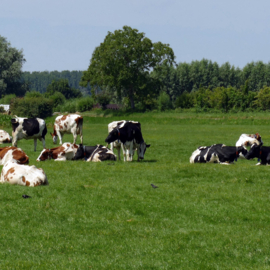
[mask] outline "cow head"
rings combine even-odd
[[[52,136],[53,142],[55,145],[57,142],[58,136],[57,135],[55,129],[54,132],[49,134]]]
[[[43,149],[40,154],[38,158],[37,157],[37,161],[44,161],[49,159],[49,161],[52,157],[53,153],[53,149]]]
[[[260,158],[261,153],[261,149],[262,143],[258,145],[259,144],[253,143],[255,144],[252,144],[250,149],[248,153],[245,156],[245,158],[249,160],[255,158]]]
[[[146,151],[146,149],[150,147],[150,143],[148,146],[143,140],[139,145],[138,149],[138,153],[139,159],[144,159],[144,155]]]
[[[111,143],[119,139],[120,139],[120,132],[118,128],[114,128],[108,135],[106,139],[105,138],[105,142],[110,143]]]
[[[260,143],[262,143],[261,137],[259,133],[257,133],[256,132],[255,137]]]

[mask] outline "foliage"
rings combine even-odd
[[[42,97],[31,97],[27,96],[24,98],[17,98],[13,99],[10,106],[10,110],[13,115],[15,115],[23,117],[34,117],[45,118],[52,115],[53,101],[49,99]]]
[[[262,110],[270,110],[270,87],[265,86],[264,88],[259,91],[255,97],[254,105],[258,108]]]
[[[123,95],[129,97],[131,108],[135,107],[135,99],[144,95],[145,88],[150,79],[149,74],[149,70],[152,69],[158,71],[160,66],[164,62],[173,63],[174,59],[174,54],[172,49],[167,44],[163,44],[160,42],[152,43],[151,40],[145,37],[144,33],[140,33],[137,29],[133,29],[125,25],[122,30],[117,30],[113,33],[109,32],[102,43],[95,50],[92,56],[88,70],[83,73],[81,84],[85,86],[89,82],[91,86],[102,85],[106,85],[117,88],[118,96]]]
[[[177,100],[176,98],[175,107],[178,108],[190,108],[194,106],[194,100],[193,95],[186,92],[185,91],[182,95],[178,96]]]
[[[157,105],[158,103],[158,108],[160,111],[164,111],[172,108],[172,103],[170,99],[169,95],[164,92],[161,92],[158,98]]]
[[[40,92],[36,91],[32,91],[30,92],[26,92],[25,97],[28,98],[42,98],[43,96]]]
[[[16,97],[16,95],[14,94],[8,94],[10,95],[6,95],[1,98],[0,101],[1,104],[10,104],[12,99]]]
[[[66,100],[64,95],[61,93],[57,91],[54,94],[49,97],[52,101],[53,99],[53,107],[58,107],[56,106],[60,105],[64,104]]]
[[[77,110],[77,100],[67,100],[66,102],[61,105],[58,105],[55,110],[58,111],[62,112],[63,113],[75,113]]]
[[[85,98],[78,99],[77,104],[77,111],[82,112],[88,111],[92,109],[94,104],[94,102],[93,98],[89,97],[85,97]]]
[[[46,90],[45,95],[47,97],[53,96],[55,92],[59,92],[63,94],[67,100],[68,99],[77,98],[82,97],[82,93],[78,90],[69,86],[68,80],[64,79],[61,79],[57,81],[53,80],[51,84],[49,84]]]
[[[109,104],[111,99],[110,95],[104,92],[101,93],[97,95],[96,96],[96,100],[102,107],[102,109],[106,109],[106,105],[108,105]]]
[[[4,95],[15,94],[22,97],[28,88],[27,84],[21,80],[22,72],[22,66],[26,60],[24,58],[22,50],[19,50],[11,46],[11,44],[4,37],[0,36],[0,97],[3,97]]]
[[[35,90],[41,93],[45,93],[47,88],[49,84],[51,84],[53,80],[57,81],[61,79],[65,79],[68,80],[68,83],[71,88],[79,89],[83,94],[84,95],[90,95],[90,92],[91,88],[88,84],[86,87],[81,87],[79,84],[80,81],[82,76],[83,71],[71,71],[65,70],[65,71],[58,72],[60,71],[56,71],[48,72],[50,71],[34,72],[23,72],[22,77],[24,81],[28,82],[31,91]]]

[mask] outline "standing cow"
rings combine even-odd
[[[63,136],[65,133],[70,134],[70,132],[73,136],[74,140],[73,139],[73,144],[77,143],[76,142],[77,136],[79,133],[80,137],[81,143],[83,143],[83,117],[77,114],[69,114],[67,115],[62,115],[58,116],[55,120],[54,127],[54,131],[51,135],[53,139],[53,143],[56,144],[57,142],[58,136],[59,138],[59,144],[62,144],[62,140]]]
[[[124,160],[125,161],[132,161],[134,153],[134,150],[138,149],[137,150],[138,158],[138,162],[140,159],[144,159],[144,155],[147,148],[151,145],[147,145],[144,141],[144,140],[142,136],[141,130],[137,123],[134,123],[130,121],[125,121],[125,122],[119,125],[112,130],[109,134],[105,140],[105,142],[110,143],[116,141],[120,142],[123,150]]]
[[[37,141],[38,138],[43,144],[43,148],[45,148],[45,136],[47,133],[47,129],[46,124],[44,120],[39,118],[23,118],[15,116],[15,118],[11,119],[12,129],[12,135],[13,139],[12,141],[12,145],[17,147],[17,141],[23,139],[34,139],[34,151],[36,151]]]

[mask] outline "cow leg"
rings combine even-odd
[[[126,156],[126,150],[125,146],[121,143],[121,147],[123,152],[123,156],[124,162],[127,161]]]
[[[76,144],[77,134],[73,134],[74,140],[73,139],[73,144]]]
[[[37,143],[37,139],[35,137],[34,142],[34,151],[36,152]]]
[[[45,138],[41,138],[44,150],[46,147]]]
[[[83,133],[81,129],[80,131],[80,136],[81,144],[83,144]]]
[[[120,162],[121,158],[121,147],[119,147],[117,148],[118,154],[118,159]]]
[[[62,139],[63,135],[61,134],[59,130],[56,131],[56,132],[59,139],[59,144],[62,144]]]

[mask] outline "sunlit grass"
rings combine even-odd
[[[255,114],[256,121],[252,121],[252,115],[223,115],[186,113],[162,113],[134,114],[104,117],[84,116],[84,143],[88,145],[103,144],[107,134],[107,124],[114,120],[128,119],[141,121],[144,139],[152,145],[146,152],[144,161],[128,163],[120,162],[87,163],[80,161],[56,162],[52,161],[40,162],[35,161],[42,148],[42,143],[38,141],[38,151],[34,152],[33,140],[19,141],[18,145],[30,156],[30,163],[43,168],[48,177],[49,185],[33,188],[4,184],[0,186],[0,200],[2,209],[0,218],[1,232],[0,269],[270,269],[269,243],[270,237],[270,189],[269,166],[255,166],[256,161],[239,160],[235,165],[227,166],[216,164],[189,164],[189,156],[199,145],[210,145],[214,143],[234,144],[242,133],[260,133],[265,145],[270,145],[269,122],[267,115]],[[51,138],[47,134],[46,143],[47,147],[53,147]],[[53,118],[47,119],[49,132],[52,131]],[[65,135],[64,141],[72,141],[71,135]],[[23,199],[22,194],[29,194],[32,199]],[[157,190],[151,187],[151,183],[158,185]]]

